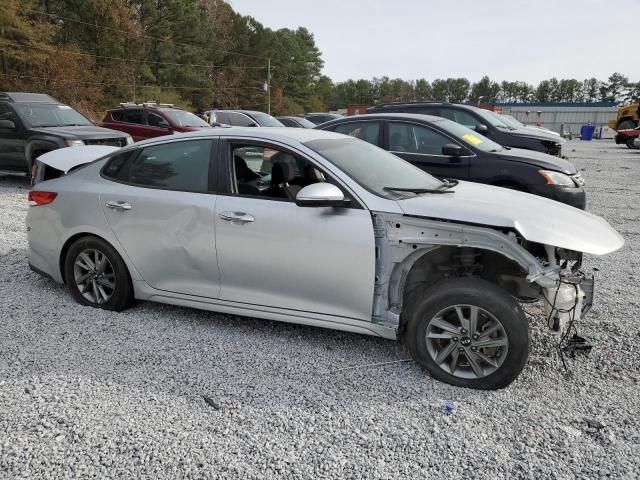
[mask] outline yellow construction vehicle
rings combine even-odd
[[[617,130],[632,129],[638,126],[640,120],[638,111],[640,107],[640,104],[636,103],[624,106],[619,108],[618,110],[616,119],[609,122],[607,127]]]

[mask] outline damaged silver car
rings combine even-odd
[[[138,299],[369,334],[404,341],[415,360],[435,378],[454,385],[493,390],[510,384],[526,365],[529,349],[529,325],[519,303],[540,300],[546,305],[545,321],[553,333],[564,336],[588,311],[594,299],[593,279],[583,272],[583,253],[604,255],[621,248],[624,239],[600,217],[554,201],[516,191],[472,183],[439,180],[395,156],[358,139],[324,131],[301,129],[238,129],[234,128],[157,138],[105,154],[74,148],[72,160],[61,150],[39,160],[60,172],[39,183],[29,194],[28,231],[30,268],[66,285],[79,304],[120,311]]]

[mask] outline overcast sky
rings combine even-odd
[[[460,77],[475,81],[486,74],[495,80],[523,80],[533,84],[550,77],[583,79],[594,76],[603,80],[616,70],[640,82],[640,56],[633,46],[640,40],[640,0],[459,0],[229,0],[235,10],[244,15],[250,15],[271,29],[306,27],[313,33],[325,64],[323,72],[335,81],[386,76],[406,79]]]

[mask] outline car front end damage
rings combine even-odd
[[[527,241],[515,230],[478,225],[457,223],[427,218],[375,212],[373,217],[376,240],[376,271],[373,316],[374,322],[389,327],[396,327],[400,336],[403,328],[402,315],[403,307],[412,296],[450,278],[481,278],[497,285],[522,302],[530,303],[541,299],[544,304],[545,323],[551,331],[565,340],[571,330],[588,312],[593,304],[594,278],[582,270],[582,253]]]

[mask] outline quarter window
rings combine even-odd
[[[389,150],[393,152],[401,152],[434,155],[442,155],[442,147],[447,144],[453,143],[449,138],[433,130],[409,124],[399,123],[389,123]]]
[[[338,125],[334,130],[335,132],[351,136],[365,141],[374,145],[379,145],[379,141],[380,122],[354,122]]]
[[[169,143],[145,148],[131,163],[128,173],[123,173],[115,178],[121,180],[123,175],[131,183],[142,186],[200,193],[204,193],[208,191],[209,171],[212,144],[210,140],[197,140]],[[116,169],[113,159],[105,169],[104,174],[109,176],[111,168]]]

